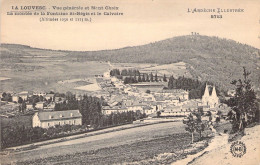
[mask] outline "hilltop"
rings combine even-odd
[[[199,35],[189,35],[185,36],[180,36],[140,46],[128,47],[113,50],[91,51],[57,51],[33,48],[27,46],[6,44],[1,44],[1,58],[6,60],[7,56],[6,55],[14,57],[16,62],[18,57],[26,55],[28,56],[32,55],[40,56],[40,55],[58,58],[62,58],[71,61],[83,62],[84,61],[108,61],[116,63],[118,62],[123,63],[147,63],[168,64],[182,61],[186,63],[187,70],[191,73],[192,77],[205,81],[205,80],[214,82],[218,85],[225,88],[230,87],[230,82],[234,79],[239,79],[242,72],[242,67],[244,66],[252,72],[251,78],[255,86],[260,83],[259,63],[260,50],[251,46],[231,40]]]

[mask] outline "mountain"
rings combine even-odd
[[[202,80],[211,81],[222,87],[227,88],[231,87],[230,82],[234,79],[242,78],[242,67],[244,66],[252,73],[251,78],[256,88],[260,83],[260,75],[259,71],[260,59],[260,50],[251,46],[231,40],[199,35],[188,35],[186,36],[180,36],[140,46],[129,47],[113,50],[91,51],[56,51],[32,48],[25,46],[16,46],[8,44],[2,44],[0,48],[6,48],[10,51],[12,51],[13,47],[26,50],[25,52],[28,56],[28,52],[36,52],[39,54],[54,54],[64,57],[68,60],[79,61],[87,61],[91,60],[100,61],[104,61],[128,63],[149,63],[168,64],[182,61],[186,63],[186,67],[193,77]],[[28,49],[33,49],[33,51],[28,51]],[[18,51],[20,55],[23,52]]]

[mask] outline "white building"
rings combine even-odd
[[[204,90],[204,95],[202,97],[202,105],[207,106],[209,106],[209,108],[213,108],[217,106],[219,103],[219,99],[216,93],[216,90],[214,85],[211,93],[210,95],[209,91],[209,87],[206,83],[205,92]]]
[[[17,95],[13,95],[12,98],[13,103],[14,102],[18,102],[19,98],[19,96]]]
[[[44,107],[44,102],[38,102],[35,104],[35,108],[39,109],[43,109]]]
[[[33,110],[34,108],[32,104],[27,104],[26,107],[27,110]]]
[[[157,113],[158,107],[156,106],[147,106],[143,107],[143,113],[145,113],[147,115],[154,114],[156,111]]]
[[[109,115],[113,113],[116,113],[114,114],[119,113],[128,112],[128,109],[124,107],[120,107],[116,106],[115,107],[103,106],[102,111],[104,115]]]
[[[67,125],[65,124],[72,125],[82,125],[82,116],[79,110],[67,110],[65,111],[49,111],[37,112],[33,115],[32,120],[32,126],[34,127],[38,127],[47,128],[52,127],[56,125]]]

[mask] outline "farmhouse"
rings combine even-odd
[[[82,116],[79,110],[68,110],[64,111],[47,111],[37,112],[33,115],[32,120],[32,125],[33,127],[37,127],[48,128],[57,125],[67,125],[65,124],[72,125],[82,125]]]

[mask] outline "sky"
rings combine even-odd
[[[229,39],[248,44],[255,47],[260,48],[260,27],[260,0],[227,0],[194,0],[195,1],[174,0],[94,0],[1,0],[1,43],[10,43],[28,45],[33,47],[60,50],[70,50],[85,51],[111,49],[115,49],[130,46],[144,45],[145,44],[170,38],[175,36],[188,35],[192,32],[197,32],[201,35],[216,36]],[[63,7],[70,6],[117,6],[124,16],[92,16],[92,23],[86,22],[40,22],[39,17],[59,17],[57,16],[21,16],[7,15],[7,12],[12,10],[12,6],[31,6],[34,5],[45,5],[48,11],[53,11],[51,6],[59,6]],[[222,13],[222,18],[217,20],[209,17],[215,13],[188,13],[188,8],[191,9],[197,8],[202,9],[214,9],[218,8],[227,9],[244,9],[244,12],[230,13]]]

